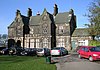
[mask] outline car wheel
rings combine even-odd
[[[82,58],[80,54],[77,56],[81,59]]]
[[[89,59],[89,61],[93,62],[91,61],[93,61],[93,57],[90,56]]]

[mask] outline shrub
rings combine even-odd
[[[92,40],[89,42],[89,46],[100,46],[100,41]]]

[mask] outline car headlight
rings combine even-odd
[[[2,54],[4,54],[4,51],[1,51]]]
[[[25,54],[27,54],[26,51]]]
[[[98,56],[98,54],[93,54],[93,56]]]

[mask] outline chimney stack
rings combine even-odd
[[[54,11],[53,15],[56,16],[58,13],[58,8],[56,4],[54,6]]]
[[[32,16],[32,11],[29,7],[28,10],[27,16],[30,17]]]
[[[39,10],[37,13],[37,16],[40,15]]]
[[[72,14],[73,16],[74,12],[73,9],[70,9],[69,14]]]
[[[21,14],[19,9],[18,11],[17,9],[16,16],[17,16]]]

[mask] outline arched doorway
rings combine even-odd
[[[15,44],[15,40],[13,39],[8,39],[8,48],[13,47]]]
[[[18,39],[16,45],[19,47],[21,47],[21,41],[19,40]]]

